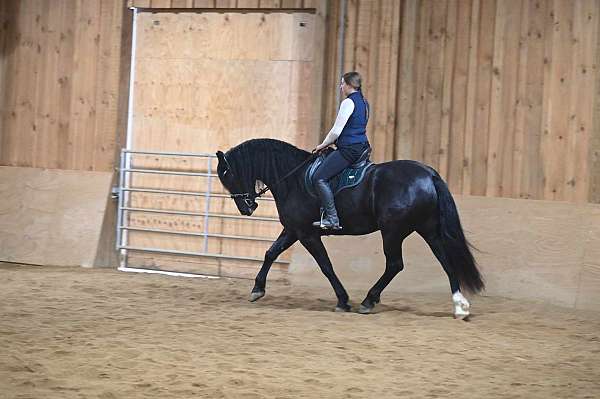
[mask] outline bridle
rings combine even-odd
[[[241,198],[249,209],[255,209],[257,205],[256,206],[255,199],[263,194],[255,193],[251,194],[248,192],[244,193],[236,193],[230,194],[230,198],[234,199],[237,198]],[[224,173],[225,174],[228,172],[233,175],[233,169],[223,153],[223,159],[227,168]]]
[[[244,202],[248,208],[254,210],[257,206],[255,200],[270,190],[270,187],[265,187],[257,192],[252,193],[248,192],[240,193],[234,193],[230,194],[230,198],[234,199],[237,198],[241,198]],[[276,186],[289,177],[305,165],[317,155],[317,153],[313,152],[301,163],[295,167],[289,172],[284,176],[276,181],[271,187]],[[233,174],[233,169],[229,163],[224,153],[223,154],[223,159],[227,168],[227,169],[224,173],[229,172]]]

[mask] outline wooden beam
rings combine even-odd
[[[412,159],[413,139],[415,132],[415,99],[414,95],[415,90],[416,72],[414,67],[415,63],[415,51],[417,44],[418,21],[419,9],[417,0],[406,0],[402,2],[402,7],[400,33],[400,45],[397,99],[397,106],[396,110],[397,120],[395,132],[395,150],[394,157],[398,159]]]
[[[475,137],[475,132],[474,128],[476,112],[477,112],[476,93],[478,80],[477,67],[477,59],[479,52],[480,4],[481,6],[481,0],[474,0],[472,4],[469,26],[470,30],[468,59],[467,82],[466,109],[466,117],[464,147],[464,157],[462,163],[462,193],[467,195],[471,193],[471,189],[473,170],[473,152]]]
[[[590,143],[588,157],[590,181],[589,180],[588,202],[600,203],[600,3],[594,1],[595,7],[593,10],[592,17],[595,22],[595,34],[596,42],[594,58],[594,63],[591,69],[595,76],[594,83],[594,90],[593,121],[590,133]]]
[[[491,1],[482,1],[480,9],[480,20],[478,36],[477,69],[477,85],[475,95],[476,111],[474,117],[474,131],[478,138],[473,143],[471,164],[472,166],[470,195],[485,195],[487,186],[487,172],[489,167],[488,158],[488,152],[490,128],[491,101],[494,51],[494,35],[496,22],[496,1]]]

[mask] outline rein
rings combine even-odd
[[[250,194],[249,192],[232,194],[229,196],[232,198],[241,198],[245,201],[248,206],[250,206],[249,201],[253,201],[261,196],[270,190],[270,187],[265,187],[256,193]],[[295,167],[289,172],[270,186],[276,186],[299,170],[301,168],[306,165],[309,161],[315,158],[318,153],[314,152],[309,155],[304,161]],[[229,170],[233,170],[232,169],[224,154],[223,153],[223,158]]]

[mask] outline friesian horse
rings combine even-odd
[[[256,301],[265,295],[266,280],[270,267],[279,255],[298,240],[314,258],[334,289],[338,301],[335,311],[347,311],[351,309],[347,292],[336,275],[321,239],[322,235],[362,235],[381,230],[386,264],[384,273],[368,292],[359,309],[359,313],[370,313],[379,301],[382,291],[404,267],[402,253],[402,241],[413,232],[417,232],[427,243],[447,274],[450,283],[455,317],[463,319],[469,315],[470,304],[460,290],[477,293],[484,289],[484,283],[463,232],[454,200],[445,182],[433,168],[412,160],[399,160],[371,165],[362,182],[354,188],[343,190],[334,198],[343,230],[323,230],[311,224],[320,217],[320,203],[306,191],[303,179],[311,154],[288,143],[272,139],[252,139],[238,145],[225,153],[218,151],[218,176],[222,184],[231,194],[240,213],[249,217],[257,207],[256,198],[269,188],[273,194],[283,231],[265,254],[262,266],[256,277],[249,301]],[[257,194],[255,188],[258,181],[268,187]]]

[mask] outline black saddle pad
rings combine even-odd
[[[354,187],[361,183],[368,168],[374,164],[368,158],[365,162],[361,162],[359,166],[352,165],[344,170],[338,175],[330,179],[329,183],[334,195],[338,194],[343,189]],[[312,183],[312,178],[316,170],[322,163],[326,156],[322,155],[317,157],[309,167],[305,173],[305,177],[304,179],[306,188],[310,195],[317,198],[317,196]]]

